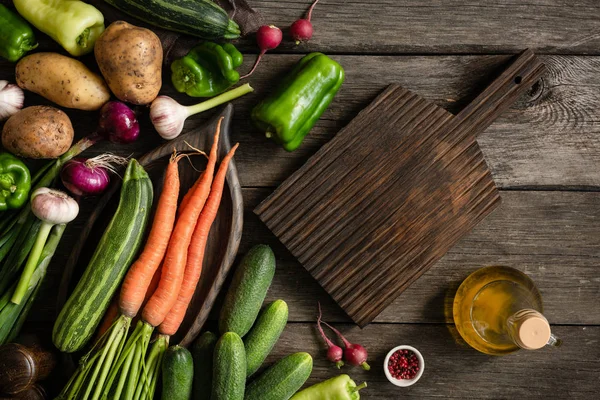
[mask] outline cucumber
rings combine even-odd
[[[281,300],[277,300],[266,307],[260,314],[257,321],[249,333],[244,340],[247,364],[247,378],[254,374],[260,367],[278,340],[287,323],[288,315],[288,307],[285,301]]]
[[[240,36],[239,26],[234,21],[230,20],[226,12],[216,4],[209,0],[104,0],[110,4],[128,14],[148,23],[169,30],[184,33],[206,39],[234,39]]]
[[[245,336],[254,324],[274,275],[275,271],[275,256],[268,245],[256,245],[245,256],[235,271],[231,285],[226,295],[219,319],[219,328],[221,333],[230,332],[235,332],[241,337]]]
[[[312,371],[312,358],[309,353],[301,352],[288,355],[266,370],[252,382],[246,389],[245,400],[288,400],[300,389],[309,377]]]
[[[213,379],[211,395],[211,400],[240,400],[244,399],[244,395],[246,378],[246,359],[244,345],[241,338],[235,332],[226,332],[219,340],[216,345],[213,358]]]
[[[142,242],[153,198],[152,183],[146,172],[136,160],[132,159],[127,167],[123,180],[118,207],[103,235],[83,275],[61,311],[53,327],[53,343],[60,351],[69,353],[79,350],[91,339],[111,300],[138,251]]]
[[[190,352],[186,348],[176,345],[168,348],[165,353],[162,363],[162,400],[189,400],[192,392],[192,388],[194,372],[194,363]]]
[[[218,338],[214,333],[207,331],[198,337],[194,343],[192,349],[192,353],[194,364],[194,377],[192,397],[193,400],[210,400],[212,383],[213,357],[214,351]]]

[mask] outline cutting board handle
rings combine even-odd
[[[545,71],[545,66],[530,49],[525,49],[501,75],[497,78],[474,100],[461,111],[455,118],[455,122],[461,126],[461,131],[468,134],[476,135],[483,131],[521,95],[537,81]],[[467,139],[476,140],[475,136]]]

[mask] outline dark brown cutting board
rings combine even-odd
[[[500,203],[499,193],[476,140],[477,135],[485,129],[542,75],[545,66],[527,49],[472,102],[456,116],[396,84],[390,86],[254,210],[260,218],[355,322],[361,326],[367,325],[405,289],[428,269]]]

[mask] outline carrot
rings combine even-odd
[[[110,304],[98,329],[96,336],[96,340],[100,339],[105,332],[107,332],[114,322],[119,315],[118,298],[116,294],[112,300]]]
[[[119,305],[122,315],[132,318],[136,315],[141,307],[151,280],[164,257],[175,221],[180,184],[178,168],[178,162],[181,156],[174,153],[167,167],[161,195],[156,210],[151,230],[143,251],[139,257],[130,268],[122,284]]]
[[[187,260],[182,285],[176,302],[159,327],[159,333],[166,335],[174,335],[178,329],[185,316],[189,304],[193,296],[201,274],[205,249],[210,229],[216,217],[221,200],[227,171],[229,163],[233,156],[239,144],[236,144],[225,157],[221,163],[212,185],[209,196],[197,222],[187,253]]]
[[[218,123],[206,170],[200,177],[200,182],[194,185],[194,190],[176,223],[167,248],[160,280],[158,287],[144,308],[142,314],[142,320],[155,327],[160,325],[177,300],[183,279],[184,272],[187,261],[187,252],[198,217],[203,208],[209,193],[217,157],[217,148],[222,118]]]

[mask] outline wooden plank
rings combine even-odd
[[[487,356],[470,348],[456,336],[456,331],[450,327],[441,325],[373,324],[362,330],[355,326],[337,326],[350,340],[366,347],[369,352],[370,371],[344,366],[340,372],[325,359],[325,349],[314,324],[302,324],[294,323],[288,325],[265,365],[269,365],[287,354],[302,351],[310,352],[314,360],[313,371],[307,386],[342,373],[348,373],[357,383],[368,382],[368,387],[361,392],[361,399],[434,398],[465,399],[469,398],[506,399],[516,398],[585,399],[595,398],[600,388],[598,373],[600,366],[600,327],[554,326],[552,331],[565,341],[561,348],[546,348],[535,351],[522,350],[516,353],[502,357]],[[419,382],[409,388],[398,388],[387,381],[383,372],[383,362],[388,351],[400,344],[412,345],[421,351],[425,360],[425,371]]]
[[[597,87],[600,76],[600,57],[544,56],[542,60],[549,70],[539,84],[492,124],[478,139],[480,145],[498,186],[505,188],[534,187],[570,189],[600,187],[600,126],[596,123],[600,118],[600,92]],[[390,83],[396,82],[420,95],[453,112],[457,112],[481,91],[506,65],[510,56],[361,57],[357,56],[334,56],[346,69],[346,81],[337,97],[300,148],[293,153],[288,153],[266,139],[249,121],[250,108],[259,101],[301,56],[295,55],[267,55],[261,66],[250,80],[257,92],[234,101],[236,106],[233,138],[242,144],[237,155],[242,185],[255,187],[277,185],[298,168],[316,151],[343,127]],[[116,147],[100,143],[92,152],[111,150],[128,156],[135,147],[142,153],[161,143],[146,116],[147,110],[139,106],[143,137],[135,146]],[[67,110],[73,121],[77,135],[82,136],[93,131],[95,122],[90,123],[90,113]],[[192,104],[193,100],[175,93],[166,75],[162,93],[174,96],[184,104]],[[0,61],[0,79],[13,79],[15,65]],[[26,104],[48,103],[35,94],[27,93]],[[191,128],[209,117],[209,113],[188,120],[186,127]],[[249,67],[253,58],[246,58],[245,67]],[[86,57],[88,64],[93,62],[93,58]]]
[[[377,318],[374,322],[446,322],[451,308],[454,291],[466,276],[478,268],[489,265],[508,265],[526,272],[539,287],[544,298],[545,313],[552,324],[600,324],[600,274],[598,264],[600,254],[600,194],[591,192],[536,192],[502,191],[502,205],[399,297]],[[245,221],[240,254],[246,253],[253,244],[266,243],[273,247],[277,258],[277,272],[267,300],[284,299],[290,304],[290,321],[314,321],[317,310],[317,301],[321,302],[331,321],[350,322],[344,313],[252,212],[253,208],[271,192],[267,189],[244,189]],[[53,321],[55,313],[55,297],[63,265],[70,252],[70,246],[85,221],[80,219],[69,227],[54,259],[37,303],[31,310],[30,321]],[[82,203],[82,215],[87,215],[93,209],[94,201],[86,198]]]
[[[596,123],[600,118],[600,92],[597,87],[600,76],[600,57],[584,57],[543,56],[542,60],[549,71],[533,89],[493,123],[478,139],[480,145],[497,185],[502,188],[535,187],[569,189],[600,187],[600,126]],[[257,92],[236,101],[236,133],[233,138],[241,143],[238,159],[242,184],[251,187],[277,185],[297,169],[325,143],[329,140],[390,83],[395,82],[453,112],[457,112],[481,91],[506,65],[510,58],[506,56],[377,57],[334,56],[346,68],[346,80],[340,92],[322,118],[297,151],[288,153],[269,141],[248,121],[250,109],[297,60],[299,56],[267,56],[251,81]]]
[[[508,0],[486,1],[458,0],[451,1],[439,0],[374,0],[370,1],[350,0],[329,0],[318,3],[313,13],[314,34],[311,41],[300,46],[285,41],[279,51],[305,52],[310,51],[371,54],[378,53],[394,54],[401,53],[515,53],[525,48],[530,48],[537,52],[563,54],[598,54],[600,47],[600,35],[596,18],[600,13],[600,3],[594,0],[577,0],[566,3],[560,0],[535,0],[524,2]],[[272,23],[284,29],[297,19],[303,16],[311,2],[310,0],[255,0],[250,4],[263,14],[267,23]],[[244,42],[243,50],[249,46]]]

